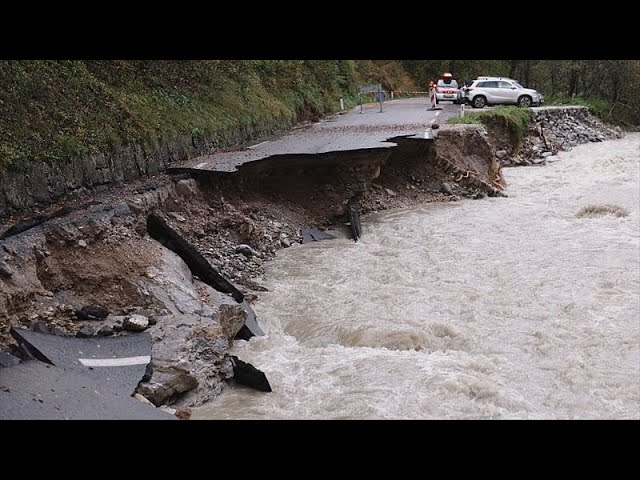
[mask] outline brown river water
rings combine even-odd
[[[624,139],[580,146],[551,158],[549,165],[504,169],[509,197],[426,205],[369,215],[363,221],[364,236],[359,243],[343,238],[284,249],[268,267],[264,283],[271,291],[264,293],[254,307],[268,336],[237,342],[232,352],[265,372],[274,390],[269,395],[238,386],[227,389],[218,399],[193,411],[193,419],[295,419],[640,418],[640,134],[628,134]],[[584,206],[606,204],[627,209],[628,215],[575,216]]]

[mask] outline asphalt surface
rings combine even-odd
[[[58,367],[90,379],[109,387],[114,393],[125,396],[130,396],[144,375],[151,356],[151,335],[145,332],[114,337],[101,337],[79,338],[58,336],[17,329],[13,331],[41,354],[38,358]]]
[[[67,369],[56,367],[36,360],[27,362],[11,368],[0,368],[0,420],[62,420],[66,419],[95,420],[129,419],[152,420],[176,420],[174,416],[145,404],[127,395],[123,396],[113,392],[109,386]]]
[[[144,375],[151,358],[151,337],[147,332],[106,338],[102,337],[83,338],[63,337],[16,329],[12,333],[20,343],[28,346],[29,351],[39,359],[7,368],[0,368],[0,419],[176,419],[171,415],[131,398],[135,389]]]
[[[431,111],[427,109],[431,106],[426,98],[413,98],[383,102],[383,113],[379,112],[379,104],[366,104],[361,114],[359,106],[342,114],[334,115],[314,124],[296,128],[282,137],[262,142],[246,148],[225,152],[220,152],[195,158],[180,167],[216,171],[234,171],[242,164],[278,155],[309,155],[353,150],[390,148],[397,144],[386,140],[400,136],[423,138],[434,122],[444,124],[448,118],[459,114],[461,107],[445,101],[438,105],[443,110]]]

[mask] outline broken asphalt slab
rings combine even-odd
[[[38,361],[28,361],[14,367],[0,369],[0,420],[112,420],[116,419],[127,420],[177,420],[174,416],[132,398],[112,391],[111,386],[77,373],[75,369],[60,368]]]
[[[11,333],[18,343],[37,359],[99,383],[114,394],[125,397],[132,395],[135,389],[144,376],[147,366],[151,360],[151,336],[147,333],[109,337],[74,338],[51,335],[12,328]]]
[[[315,241],[319,241],[328,239],[332,239],[336,238],[333,235],[312,227],[302,228],[302,242],[303,244]]]

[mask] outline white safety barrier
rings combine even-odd
[[[405,91],[400,90],[396,91],[392,91],[391,93],[392,95],[395,94],[401,95],[406,94],[429,94],[429,91]]]
[[[429,92],[431,108],[426,109],[430,111],[438,110],[442,110],[442,107],[438,107],[437,104],[436,90],[435,87],[431,87]]]

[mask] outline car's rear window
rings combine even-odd
[[[458,88],[458,84],[456,80],[454,79],[449,80],[439,79],[436,86],[441,87]]]

